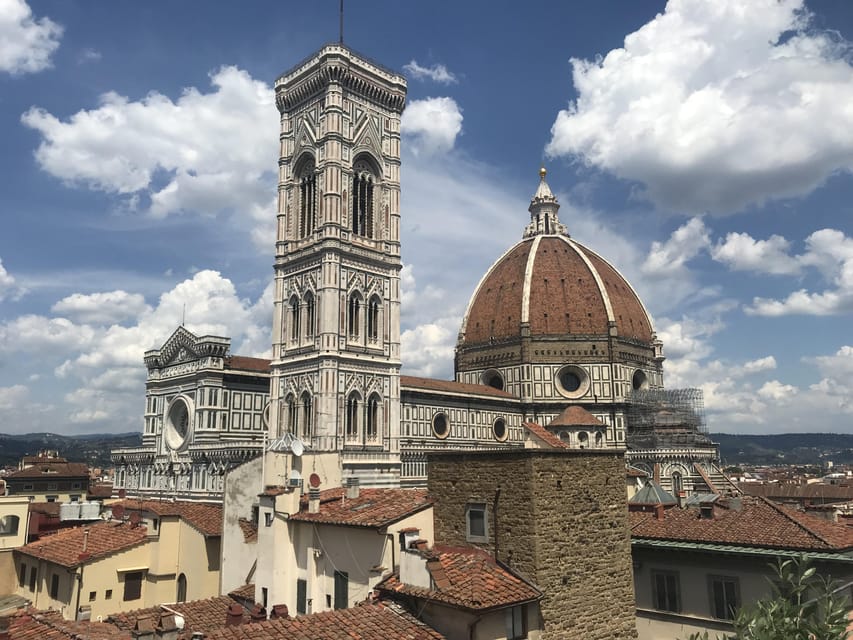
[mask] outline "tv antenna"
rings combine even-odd
[[[344,0],[340,0],[339,11],[339,43],[343,45],[344,39]]]

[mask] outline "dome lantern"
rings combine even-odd
[[[544,166],[539,169],[540,181],[538,187],[531,200],[529,208],[531,219],[524,232],[525,238],[537,235],[569,235],[566,226],[559,221],[558,212],[560,205],[557,199],[553,194],[546,180],[547,171]]]

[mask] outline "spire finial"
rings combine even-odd
[[[539,175],[541,180],[544,180],[547,174],[547,171],[543,164],[542,166],[541,164],[539,171]]]

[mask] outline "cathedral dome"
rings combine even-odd
[[[626,279],[602,257],[570,237],[556,215],[559,205],[548,187],[543,169],[539,186],[531,203],[531,220],[521,241],[502,255],[483,277],[470,302],[460,331],[458,346],[462,347],[510,341],[526,335],[532,338],[561,338],[603,336],[615,336],[648,344],[655,340],[650,318],[638,296]]]

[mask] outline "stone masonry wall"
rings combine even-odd
[[[459,545],[472,544],[466,541],[465,506],[472,501],[488,504],[489,543],[480,545],[538,586],[544,594],[540,605],[545,639],[609,640],[636,638],[633,578],[627,510],[624,491],[624,453],[617,451],[574,451],[530,449],[504,452],[430,454],[428,488],[434,498],[435,540],[439,544]]]

